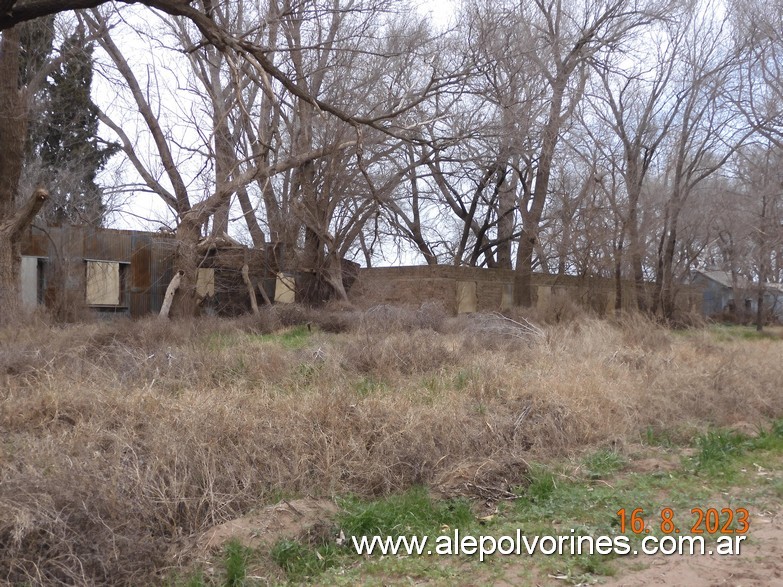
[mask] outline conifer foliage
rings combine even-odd
[[[102,189],[96,181],[97,175],[117,149],[117,145],[104,143],[98,139],[98,110],[90,97],[93,75],[92,44],[87,41],[84,29],[79,27],[56,48],[53,19],[49,17],[25,23],[21,42],[22,52],[20,79],[28,81],[50,62],[48,75],[32,99],[24,175],[29,183],[49,186],[52,201],[43,213],[47,222],[53,224],[71,223],[102,226],[106,210]]]

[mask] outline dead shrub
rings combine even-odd
[[[417,330],[426,330],[441,331],[448,317],[447,313],[441,304],[433,302],[427,302],[417,308],[406,306],[396,306],[385,304],[374,306],[364,311],[358,324],[358,328],[361,332],[372,333],[413,332]]]
[[[425,302],[416,310],[418,327],[422,329],[429,329],[438,332],[442,332],[446,321],[449,316],[442,303],[437,302]]]
[[[235,323],[240,331],[255,334],[267,334],[275,332],[283,327],[283,323],[277,310],[273,307],[267,306],[259,307],[259,315],[247,314],[235,319]]]
[[[441,337],[428,331],[417,330],[406,335],[396,332],[387,336],[376,333],[370,333],[357,337],[345,345],[343,364],[355,372],[378,375],[400,373],[404,375],[417,374],[435,371],[449,365],[455,364],[459,359],[459,354],[447,346]]]
[[[556,289],[545,303],[531,308],[513,308],[504,313],[515,319],[515,313],[521,312],[520,318],[526,318],[535,323],[544,324],[557,324],[571,322],[593,314],[592,310],[585,304],[574,299],[572,291]]]
[[[352,308],[347,308],[340,310],[336,310],[331,307],[315,312],[313,318],[314,324],[321,330],[328,333],[337,334],[356,330],[361,318],[361,313]]]
[[[433,483],[434,488],[439,495],[444,498],[466,497],[471,499],[494,503],[505,500],[515,499],[518,494],[519,488],[527,485],[529,467],[526,461],[519,459],[506,459],[500,460],[469,460],[443,472]]]
[[[4,479],[4,489],[0,498],[0,566],[4,580],[12,584],[53,585],[134,585],[150,577],[150,570],[164,566],[167,539],[149,526],[149,515],[140,508],[137,500],[115,493],[110,480],[98,470],[77,466],[69,471],[58,468],[32,486],[24,479]]]
[[[522,349],[541,342],[545,339],[545,332],[539,326],[518,314],[516,320],[500,313],[474,313],[463,315],[445,322],[444,331],[460,334],[463,349],[467,352],[494,351],[510,351]]]
[[[302,304],[275,304],[272,308],[272,310],[283,327],[286,327],[302,325],[312,321],[314,310]]]
[[[647,351],[656,350],[666,350],[670,348],[672,340],[670,332],[664,327],[649,316],[639,312],[628,312],[613,321],[622,333],[623,340],[629,347],[638,347]]]
[[[674,315],[670,322],[670,327],[677,329],[701,329],[706,328],[711,321],[699,312],[691,311],[684,311],[677,309]]]

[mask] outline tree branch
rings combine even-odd
[[[30,198],[27,201],[8,221],[0,225],[0,233],[12,240],[19,236],[24,229],[31,224],[37,214],[49,197],[48,191],[43,188],[37,188]]]
[[[56,0],[28,0],[19,4],[14,0],[0,0],[0,30],[6,30],[22,22],[68,10],[76,10],[96,7],[106,2],[106,0],[70,0],[66,1]]]

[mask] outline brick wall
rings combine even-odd
[[[417,306],[429,301],[440,301],[447,310],[456,313],[458,282],[476,282],[475,307],[477,311],[495,311],[503,309],[513,298],[514,271],[508,270],[438,265],[440,266],[410,266],[361,269],[356,282],[349,292],[352,301],[361,306],[367,307],[383,303],[413,305]],[[601,315],[613,312],[615,302],[615,283],[613,279],[533,274],[533,295],[536,305],[543,309],[549,304],[555,303],[559,297],[567,297]],[[677,298],[680,309],[699,311],[702,297],[701,290],[692,286],[683,286]],[[631,309],[637,306],[633,282],[623,281],[623,309]]]

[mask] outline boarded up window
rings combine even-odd
[[[513,284],[508,283],[502,285],[501,300],[500,309],[503,311],[511,309],[513,306]]]
[[[103,261],[87,261],[86,284],[86,301],[88,305],[107,305],[116,306],[120,304],[120,264],[117,262]]]
[[[277,303],[295,303],[295,280],[292,276],[278,275],[275,290],[275,297],[274,301]]]
[[[36,257],[23,256],[21,268],[21,292],[23,304],[27,307],[35,307],[38,303],[38,289],[40,277],[39,272],[39,259]]]
[[[537,286],[537,302],[536,307],[540,309],[545,310],[549,308],[551,304],[552,290],[551,286]]]
[[[196,290],[198,296],[202,298],[215,295],[215,277],[214,268],[198,268]]]
[[[477,304],[476,281],[466,282],[459,281],[456,283],[457,307],[457,314],[476,312]]]
[[[616,298],[616,294],[612,295],[607,292],[606,296],[605,315],[610,316],[615,310]]]

